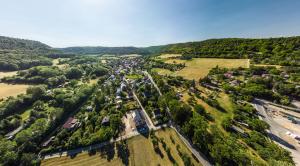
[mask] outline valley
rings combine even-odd
[[[34,60],[51,62],[51,64],[35,63],[30,62],[31,66],[14,68],[6,68],[13,71],[5,71],[1,72],[0,94],[2,98],[0,105],[0,141],[1,153],[0,162],[4,165],[163,165],[255,165],[297,165],[298,148],[297,143],[298,136],[296,130],[299,125],[297,112],[288,112],[298,109],[296,104],[299,99],[299,67],[280,64],[256,63],[254,58],[244,57],[202,57],[197,54],[180,54],[176,51],[166,53],[162,51],[158,54],[152,54],[151,49],[147,51],[148,55],[139,55],[139,51],[148,49],[129,48],[113,48],[105,49],[101,47],[96,49],[86,48],[48,50],[42,55],[37,55]],[[274,117],[274,121],[285,125],[285,131],[289,131],[293,137],[274,133],[277,137],[270,135],[270,131],[274,131],[273,123],[255,102],[257,99],[266,101],[272,104],[281,106],[280,116]],[[278,138],[290,141],[296,149],[292,150],[279,142]],[[267,111],[272,112],[277,109],[270,106]],[[6,62],[14,66],[15,60]],[[111,54],[113,51],[120,54]],[[17,63],[22,62],[17,58]]]

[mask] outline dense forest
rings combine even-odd
[[[0,49],[3,50],[25,50],[27,51],[32,50],[32,51],[36,50],[42,51],[46,50],[51,49],[51,47],[38,41],[29,40],[14,38],[0,36]]]
[[[155,47],[149,47],[149,51],[152,51],[152,53],[170,53],[183,54],[183,58],[188,59],[194,57],[205,57],[228,58],[249,58],[255,63],[273,64],[286,65],[300,65],[300,37],[288,37],[286,38],[280,38],[258,39],[241,39],[237,38],[217,39],[213,39],[197,42],[193,42],[173,44],[163,46]]]

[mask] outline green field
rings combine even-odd
[[[155,69],[157,70],[159,74],[165,74],[163,73],[171,74],[184,77],[184,78],[189,79],[193,79],[198,80],[206,76],[210,70],[211,69],[217,66],[221,67],[230,68],[236,68],[241,67],[248,68],[250,64],[250,63],[249,59],[229,59],[209,58],[195,58],[191,60],[170,59],[169,59],[164,62],[172,64],[185,63],[186,67],[179,71],[177,71],[173,73],[170,71],[166,71],[166,69]]]
[[[159,145],[162,156],[155,152],[151,141],[151,137],[147,138],[143,136],[137,136],[127,140],[128,144],[129,156],[126,158],[118,157],[120,156],[117,149],[110,148],[110,153],[97,152],[96,154],[90,155],[87,153],[82,153],[73,158],[67,157],[63,157],[50,159],[42,161],[41,165],[48,166],[76,166],[83,165],[94,166],[98,165],[105,166],[113,166],[126,165],[123,163],[128,163],[128,165],[145,166],[155,166],[159,165],[163,166],[174,165],[163,148],[161,144]],[[187,153],[190,157],[192,162],[195,166],[202,165],[193,158],[191,153],[186,147],[180,139],[174,130],[168,128],[163,130],[160,130],[155,133],[158,138],[163,138],[166,144],[170,149],[171,154],[173,158],[180,166],[184,164],[177,151],[176,146],[179,145],[182,152]],[[175,143],[173,144],[171,140],[171,136]]]
[[[136,79],[143,78],[143,76],[138,74],[130,74],[125,76],[127,77],[125,78],[130,79]]]

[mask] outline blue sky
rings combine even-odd
[[[81,46],[146,46],[180,42],[205,40],[210,38],[241,37],[255,38],[300,35],[300,0],[0,0],[0,35],[7,36],[38,40],[54,47]]]

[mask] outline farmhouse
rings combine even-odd
[[[145,121],[141,115],[139,110],[135,110],[134,112],[133,110],[132,116],[134,120],[136,128],[138,129],[144,127],[145,123]]]
[[[94,108],[90,105],[91,106],[87,106],[86,109],[88,111],[92,111],[93,109]]]

